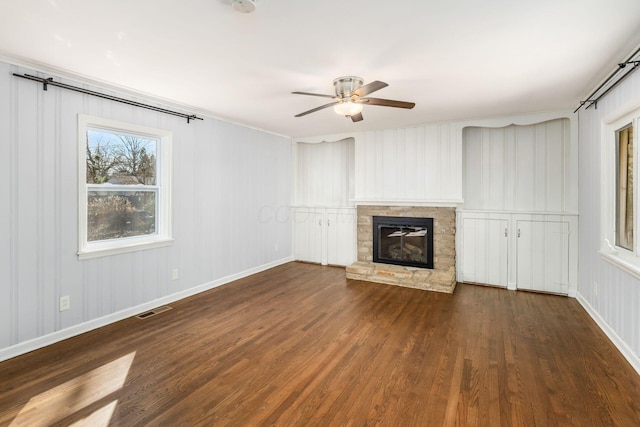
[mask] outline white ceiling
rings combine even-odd
[[[235,13],[227,0],[0,0],[0,53],[7,57],[61,71],[70,72],[193,107],[195,111],[283,135],[298,137],[407,126],[425,123],[572,108],[612,70],[640,41],[640,1],[636,0],[421,0],[257,0],[254,14]],[[321,98],[290,94],[293,90],[333,94],[332,79],[346,75],[358,75],[367,83],[374,80],[386,81],[390,86],[370,96],[416,102],[413,111],[365,105],[363,122],[355,123],[334,113],[330,108],[297,119],[293,115],[331,101]]]

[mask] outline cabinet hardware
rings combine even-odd
[[[517,232],[517,237],[520,238],[521,234],[520,229],[518,229]]]
[[[330,226],[330,219],[327,219],[327,226]]]
[[[504,237],[508,237],[508,230],[506,227],[504,230]]]

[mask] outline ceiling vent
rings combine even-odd
[[[233,9],[239,12],[244,13],[252,13],[255,9],[255,0],[232,0],[232,5]]]

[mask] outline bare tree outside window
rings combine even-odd
[[[119,159],[119,163],[117,169],[118,173],[125,174],[136,178],[139,183],[146,185],[155,185],[155,141],[130,135],[116,135],[120,141],[120,146],[116,149]],[[150,155],[148,151],[152,151]]]
[[[102,138],[98,138],[92,148],[87,144],[86,154],[87,158],[87,165],[86,169],[87,183],[103,184],[108,181],[111,172],[118,163],[118,158],[117,154],[113,152],[113,148],[107,143],[102,142]]]

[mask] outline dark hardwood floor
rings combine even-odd
[[[298,263],[290,263],[172,304],[173,310],[142,320],[133,317],[0,364],[0,425],[71,425],[79,421],[91,425],[152,426],[455,426],[640,426],[640,378],[574,299],[461,284],[453,295],[347,280],[343,269]]]

